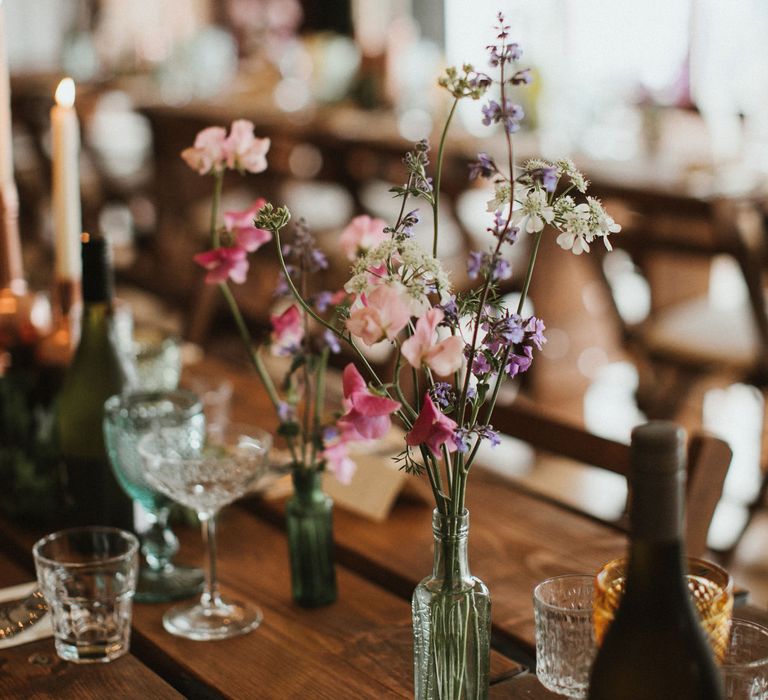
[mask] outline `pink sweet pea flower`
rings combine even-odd
[[[266,155],[270,147],[270,138],[259,139],[254,136],[254,126],[252,122],[240,119],[233,122],[224,146],[227,167],[234,169],[256,173],[266,170],[267,166]]]
[[[193,260],[208,271],[205,277],[205,283],[214,284],[224,283],[229,277],[234,282],[240,284],[245,282],[249,266],[245,250],[238,246],[231,247],[221,247],[195,255]]]
[[[202,176],[212,171],[220,171],[224,169],[227,157],[225,148],[226,136],[226,130],[221,127],[209,127],[198,132],[193,146],[182,151],[181,156],[188,165]]]
[[[237,245],[243,248],[248,252],[252,252],[271,240],[272,236],[270,232],[254,226],[254,220],[258,212],[266,203],[266,199],[258,198],[248,209],[241,211],[226,211],[223,216],[226,229],[235,235]]]
[[[346,323],[346,328],[352,334],[362,339],[365,344],[372,345],[386,338],[392,340],[407,324],[411,315],[405,291],[397,289],[394,285],[387,285],[383,284],[376,287],[370,295],[361,295],[362,306],[353,309]]]
[[[459,336],[450,336],[437,343],[437,327],[444,317],[444,311],[439,308],[431,308],[417,321],[414,334],[402,343],[402,354],[413,367],[419,370],[424,363],[437,374],[441,376],[446,376],[456,371],[461,367],[463,360],[463,342]]]
[[[411,430],[406,436],[406,443],[410,446],[417,446],[425,443],[435,456],[439,458],[441,446],[445,445],[450,453],[458,448],[454,439],[454,432],[457,427],[457,423],[443,413],[436,407],[428,393],[426,393],[421,411]]]
[[[349,260],[355,260],[359,253],[367,251],[386,240],[387,235],[384,231],[386,222],[378,218],[372,218],[366,215],[354,217],[341,234],[339,240],[339,244]]]
[[[274,356],[287,356],[296,352],[304,338],[304,329],[302,315],[297,305],[293,304],[282,313],[278,315],[271,315],[270,319],[273,330],[271,334],[271,351]]]
[[[383,437],[389,430],[391,426],[390,414],[400,409],[401,404],[388,398],[379,396],[371,392],[362,376],[353,364],[349,363],[345,368],[343,374],[343,387],[344,399],[343,403],[346,413],[339,419],[338,424],[341,429],[347,433],[349,439],[377,439]]]
[[[357,467],[355,463],[349,456],[348,449],[348,441],[343,432],[331,441],[327,442],[322,454],[323,459],[325,460],[328,471],[334,474],[338,481],[343,484],[350,484]]]

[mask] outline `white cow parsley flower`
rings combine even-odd
[[[555,164],[558,170],[559,175],[565,175],[568,177],[579,192],[585,193],[588,187],[589,181],[584,176],[576,167],[572,160],[568,158],[564,158],[558,160]]]
[[[495,197],[487,202],[487,212],[495,212],[504,209],[509,203],[511,192],[510,183],[503,181],[495,183]]]
[[[589,252],[589,242],[595,237],[590,228],[590,221],[591,217],[589,205],[584,202],[573,207],[564,213],[561,228],[561,232],[556,241],[561,248],[572,251],[576,256],[584,252]]]
[[[549,204],[546,191],[538,187],[527,189],[525,196],[520,202],[520,207],[513,212],[512,223],[530,233],[541,232],[546,224],[551,224],[555,217],[555,209]]]

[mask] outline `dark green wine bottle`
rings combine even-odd
[[[59,450],[66,470],[69,525],[108,525],[129,529],[133,528],[132,503],[119,486],[110,467],[104,442],[102,425],[104,404],[107,398],[122,391],[127,383],[127,372],[115,339],[112,276],[106,241],[101,237],[82,234],[82,294],[83,300],[81,337],[71,365],[66,374],[57,401],[56,418]]]
[[[691,600],[685,577],[685,554],[682,536],[684,485],[685,480],[684,431],[671,422],[656,421],[636,428],[632,435],[630,522],[631,534],[625,592],[613,621],[607,631],[592,668],[588,699],[593,700],[720,700],[724,698],[719,671]]]

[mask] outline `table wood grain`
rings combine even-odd
[[[219,529],[219,574],[224,595],[260,606],[266,616],[260,628],[245,636],[214,642],[204,643],[173,637],[163,629],[161,619],[169,604],[134,604],[132,648],[137,658],[187,696],[204,699],[225,698],[302,698],[333,699],[379,697],[413,697],[413,679],[410,607],[407,602],[342,567],[338,567],[339,600],[330,606],[309,611],[292,603],[286,537],[281,530],[236,506],[222,511]],[[30,567],[29,547],[36,536],[5,525],[1,528],[3,545],[13,547],[25,566]],[[177,529],[183,547],[178,558],[189,564],[202,563],[201,537],[196,529]],[[515,676],[523,670],[519,664],[493,651],[491,666],[492,681],[498,682]],[[52,643],[47,643],[48,654],[54,655]],[[118,667],[124,660],[103,667]],[[20,580],[29,580],[31,574],[24,574]]]
[[[606,562],[625,553],[626,537],[614,528],[567,509],[518,487],[512,481],[476,467],[470,477],[467,499],[470,516],[469,554],[471,571],[488,585],[492,596],[494,634],[526,656],[532,654],[535,646],[532,599],[533,588],[540,581],[553,575],[596,572]],[[431,508],[426,504],[400,498],[386,522],[376,523],[338,508],[335,512],[334,534],[339,562],[404,598],[409,598],[416,584],[432,570]],[[193,370],[228,377],[234,384],[233,416],[235,420],[255,421],[269,430],[276,429],[276,420],[259,381],[253,372],[217,360],[207,359]],[[254,511],[279,526],[284,523],[283,502],[259,502],[250,504]]]
[[[26,692],[38,682],[42,697],[67,697],[43,693],[76,692],[88,699],[87,688],[93,681],[119,698],[120,682],[97,674],[127,674],[142,694],[133,697],[178,697],[177,692],[202,700],[225,698],[311,698],[341,700],[346,698],[413,697],[410,597],[415,584],[432,569],[431,507],[423,503],[401,499],[386,522],[377,524],[337,508],[334,515],[338,566],[339,602],[313,611],[300,608],[291,601],[287,543],[283,528],[283,503],[252,501],[223,510],[219,529],[219,572],[224,594],[259,605],[266,616],[261,627],[249,635],[207,644],[174,637],[164,631],[161,618],[168,605],[135,604],[132,654],[116,663],[90,668],[56,662],[51,642],[40,643],[53,660],[52,666],[34,665],[32,675],[12,671]],[[548,576],[571,572],[592,571],[624,550],[624,538],[613,529],[515,488],[513,483],[478,469],[469,488],[470,528],[470,563],[473,572],[487,583],[493,596],[494,645],[519,659],[532,655],[534,642],[531,595],[534,584]],[[276,426],[257,379],[245,370],[208,360],[194,370],[226,376],[235,383],[233,418],[252,421],[272,430]],[[552,698],[520,664],[493,652],[491,698]],[[6,569],[23,580],[31,579],[31,545],[38,535],[0,522],[0,551],[17,563]],[[201,564],[202,546],[198,530],[180,528],[182,548],[178,559],[190,564]],[[18,669],[31,665],[20,649],[9,656],[5,668]],[[140,683],[161,683],[162,692],[151,694]]]
[[[471,571],[488,585],[492,595],[494,632],[501,638],[529,653],[533,652],[535,641],[533,621],[532,592],[537,583],[551,576],[569,573],[594,573],[607,561],[625,552],[625,538],[614,530],[514,489],[510,483],[479,469],[472,475],[467,502],[470,512],[469,558]],[[400,499],[386,522],[376,523],[336,508],[334,530],[339,560],[365,577],[404,597],[409,597],[418,581],[431,571],[432,553],[431,510],[426,504]],[[277,524],[283,521],[283,502],[254,502],[250,506]]]
[[[235,507],[223,511],[219,529],[219,570],[224,594],[262,607],[265,619],[260,628],[246,636],[208,644],[172,637],[162,629],[161,615],[166,606],[136,605],[134,624],[137,634],[170,658],[183,672],[196,677],[201,684],[233,697],[256,697],[268,687],[274,698],[311,698],[413,697],[410,606],[403,600],[341,567],[337,567],[339,598],[334,605],[311,610],[300,608],[291,601],[287,540],[280,530]],[[494,652],[492,664],[492,678],[505,678],[520,672],[522,667]],[[197,533],[182,532],[183,554],[191,561],[201,552]]]
[[[538,680],[535,674],[531,673],[524,673],[490,686],[489,700],[562,700],[564,696],[556,694],[546,689]]]
[[[81,665],[65,662],[56,655],[52,638],[0,650],[0,698],[26,698],[60,700],[76,700],[105,699],[126,700],[138,698],[149,698],[160,700],[179,699],[183,697],[161,678],[151,671],[131,654],[109,663]],[[30,573],[0,553],[0,587],[5,587],[29,581],[33,578]]]

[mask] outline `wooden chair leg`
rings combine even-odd
[[[203,284],[196,295],[194,300],[190,307],[190,313],[186,321],[186,339],[198,345],[204,346],[208,338],[209,331],[219,305],[220,295],[216,285]]]

